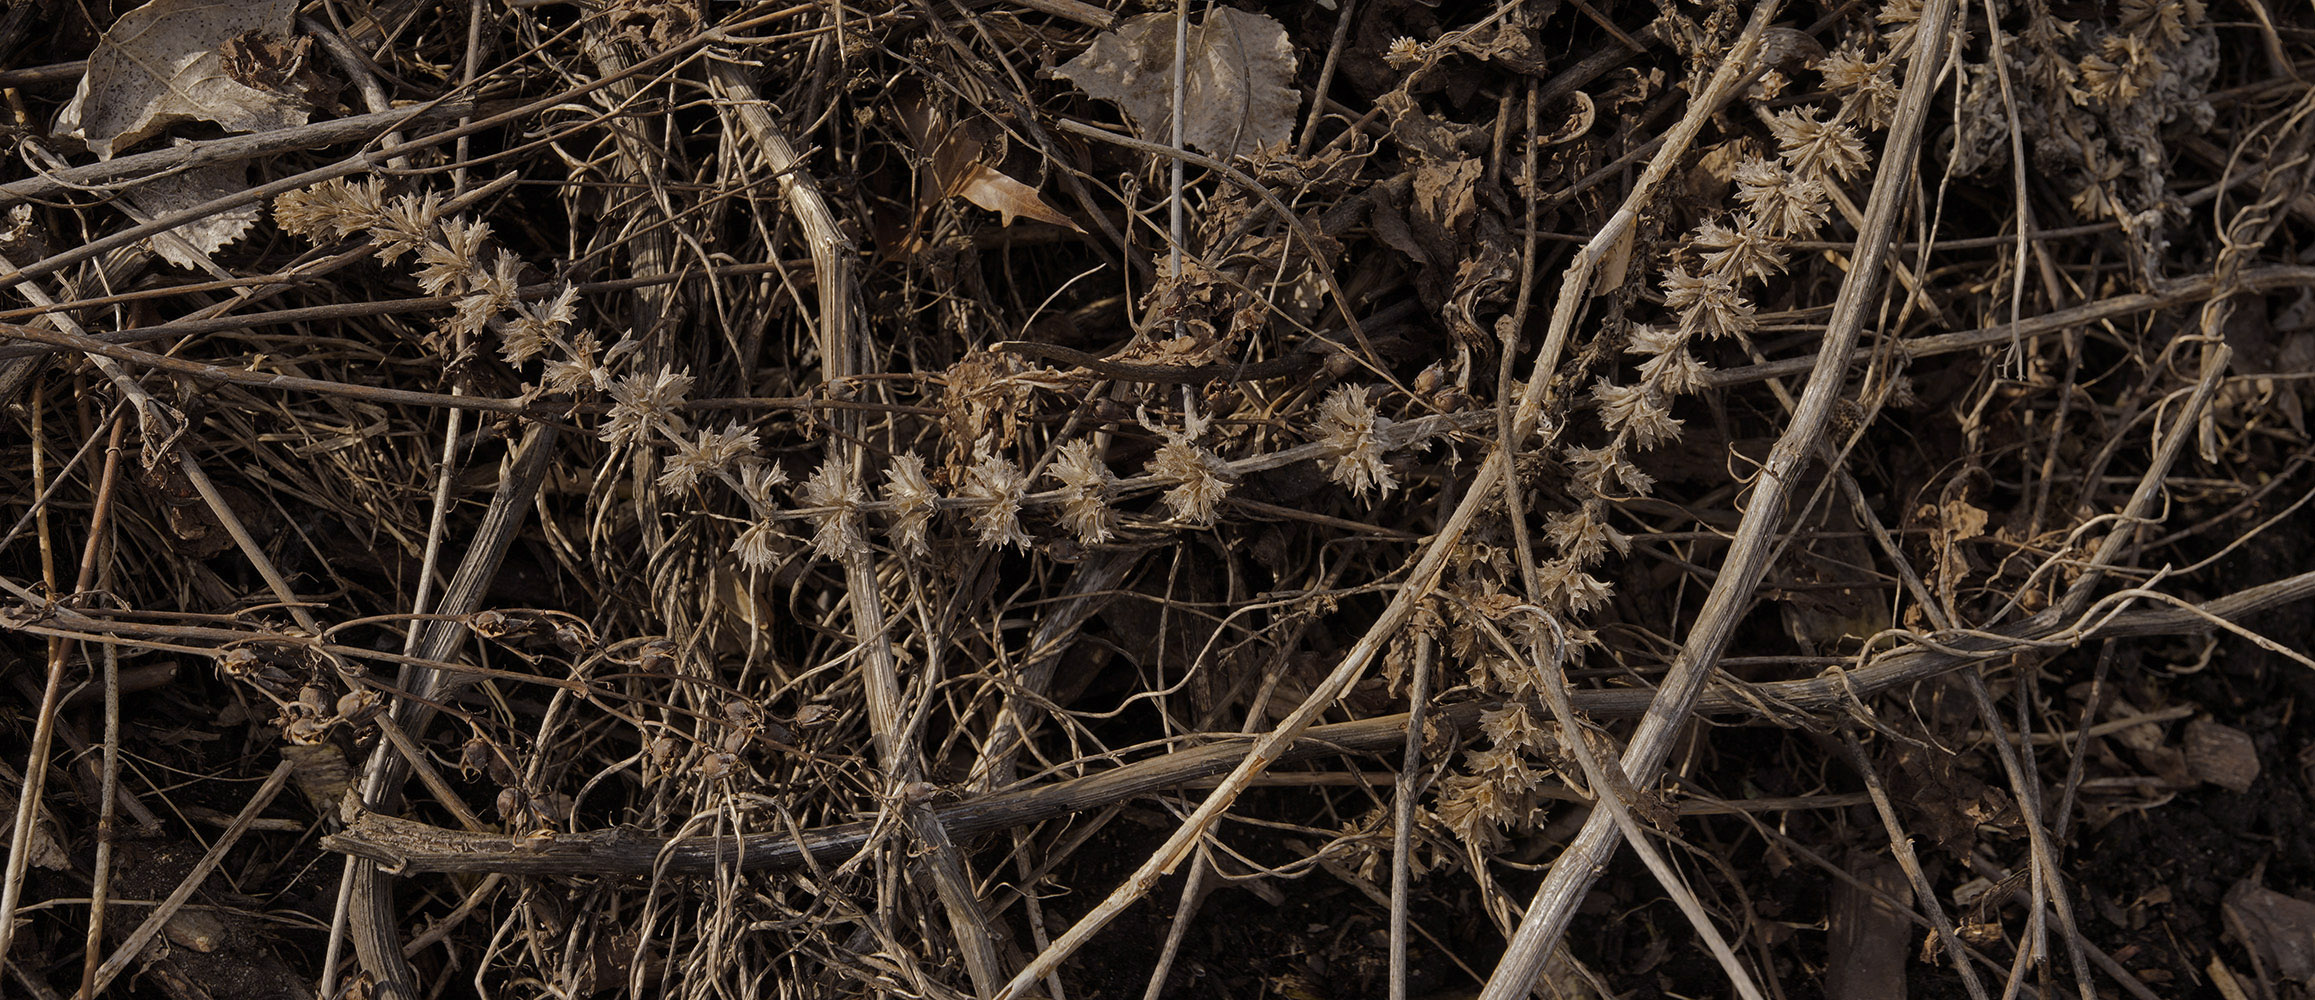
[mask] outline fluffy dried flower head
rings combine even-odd
[[[464,290],[471,275],[479,266],[483,246],[490,236],[491,229],[487,222],[454,218],[442,221],[440,239],[428,241],[418,252],[418,284],[430,295],[442,295]]]
[[[1418,63],[1423,57],[1423,45],[1411,37],[1401,36],[1393,40],[1386,49],[1384,59],[1387,65],[1394,70],[1404,70]]]
[[[1501,791],[1515,797],[1526,798],[1543,786],[1544,776],[1529,766],[1516,747],[1495,747],[1469,754],[1467,764],[1475,776],[1487,781]]]
[[[1616,495],[1620,488],[1634,495],[1647,495],[1652,488],[1654,480],[1635,466],[1617,448],[1597,448],[1586,446],[1571,446],[1566,452],[1569,469],[1578,481],[1596,494],[1604,496]]]
[[[757,433],[732,421],[721,432],[701,428],[693,439],[679,442],[674,455],[668,459],[658,482],[663,492],[674,495],[689,491],[702,477],[717,475],[733,468],[741,461],[755,456],[757,448]]]
[[[1207,423],[1193,412],[1185,418],[1185,430],[1158,429],[1167,443],[1158,449],[1146,467],[1147,474],[1177,484],[1162,496],[1175,520],[1194,525],[1212,524],[1220,501],[1232,486],[1226,462],[1194,441],[1203,431]]]
[[[2205,18],[2205,7],[2201,0],[2120,0],[2121,24],[2125,30],[2151,41],[2157,41],[2175,46],[2188,41],[2190,29],[2199,27]]]
[[[1739,215],[1739,227],[1732,228],[1711,220],[1700,224],[1690,238],[1689,244],[1699,250],[1705,273],[1726,277],[1732,283],[1749,279],[1765,281],[1771,276],[1786,271],[1786,258],[1780,244],[1758,232],[1749,216]]]
[[[526,302],[518,300],[512,303],[512,315],[500,321],[497,328],[501,341],[501,355],[511,364],[520,364],[543,352],[548,344],[555,341],[576,317],[576,290],[566,283],[555,296]]]
[[[980,450],[976,464],[968,471],[961,495],[978,502],[972,520],[980,544],[990,548],[998,548],[1009,544],[1026,550],[1031,540],[1019,525],[1019,511],[1026,492],[1027,478],[1011,460],[987,451],[985,444]]]
[[[737,555],[744,566],[751,570],[770,569],[775,562],[779,535],[773,523],[768,520],[758,520],[745,529],[735,541],[731,551]]]
[[[1592,566],[1603,560],[1611,549],[1618,553],[1628,552],[1629,538],[1606,524],[1604,505],[1594,501],[1585,503],[1578,511],[1557,513],[1546,519],[1546,535],[1563,557],[1580,566]]]
[[[2090,95],[2113,104],[2126,103],[2137,99],[2155,86],[2165,69],[2164,61],[2151,46],[2136,35],[2111,35],[2101,40],[2099,52],[2083,57],[2078,66],[2085,88]]]
[[[774,490],[789,482],[788,474],[782,466],[751,456],[739,461],[739,478],[743,496],[759,515],[769,514],[777,505]]]
[[[735,541],[731,551],[737,555],[744,567],[751,570],[762,570],[771,568],[776,560],[779,535],[771,520],[758,520],[745,529]]]
[[[373,221],[370,231],[381,263],[392,263],[405,253],[413,253],[426,244],[429,232],[440,215],[441,199],[438,193],[430,192],[422,196],[404,195],[396,198]]]
[[[1474,851],[1484,855],[1493,853],[1504,841],[1501,828],[1524,816],[1532,805],[1508,790],[1499,788],[1487,778],[1474,775],[1451,775],[1442,781],[1435,811],[1439,820]]]
[[[1574,561],[1563,558],[1546,563],[1539,572],[1539,586],[1543,600],[1572,614],[1585,614],[1605,604],[1613,594],[1612,586],[1586,573]]]
[[[1883,33],[1890,50],[1901,53],[1908,53],[1914,48],[1922,10],[1920,0],[1886,0],[1876,16],[1878,23],[1891,27]]]
[[[1702,274],[1692,274],[1683,267],[1674,267],[1664,275],[1662,282],[1667,306],[1679,312],[1679,325],[1682,334],[1687,337],[1702,336],[1717,339],[1735,337],[1741,341],[1757,324],[1752,304],[1738,292],[1736,285],[1727,275],[1709,271]]]
[[[1522,703],[1515,701],[1504,708],[1485,710],[1481,715],[1481,729],[1494,747],[1511,747],[1542,750],[1550,748],[1555,742],[1547,731],[1538,725]]]
[[[550,359],[543,367],[543,386],[545,391],[576,393],[582,390],[601,390],[609,387],[611,383],[609,371],[596,362],[597,340],[591,333],[581,333],[570,340],[566,358]]]
[[[1612,432],[1629,436],[1637,447],[1645,450],[1678,437],[1682,422],[1671,417],[1662,400],[1646,386],[1618,386],[1603,379],[1596,383],[1592,393],[1599,406],[1602,423]]]
[[[286,231],[316,242],[342,240],[375,226],[385,210],[383,183],[372,177],[350,182],[341,178],[327,181],[309,188],[284,193],[276,198],[274,212],[275,223]]]
[[[859,506],[866,498],[849,462],[841,458],[830,458],[807,480],[798,495],[799,507],[810,508],[808,515],[815,528],[812,543],[815,554],[835,561],[870,551],[863,530]]]
[[[1769,126],[1778,142],[1780,156],[1798,174],[1820,180],[1846,180],[1863,171],[1870,161],[1863,143],[1849,126],[1835,122],[1819,122],[1815,108],[1797,107],[1770,115]]]
[[[894,455],[889,465],[883,491],[885,497],[891,504],[891,533],[897,547],[903,551],[920,555],[928,552],[927,527],[935,509],[936,493],[929,481],[922,458],[912,453]]]
[[[1651,389],[1669,395],[1682,395],[1697,392],[1708,386],[1707,367],[1700,362],[1683,346],[1653,356],[1640,364],[1639,371],[1642,378]]]
[[[655,429],[664,428],[671,436],[680,434],[689,427],[677,411],[693,383],[692,376],[664,368],[656,374],[636,374],[619,378],[610,388],[613,404],[599,438],[619,448],[647,439]]]
[[[1322,403],[1318,423],[1321,443],[1335,453],[1329,478],[1348,487],[1362,500],[1370,489],[1377,491],[1378,497],[1387,495],[1397,484],[1385,458],[1379,435],[1391,422],[1376,411],[1369,387],[1337,387]]]
[[[1114,514],[1109,503],[1115,477],[1097,455],[1094,442],[1080,439],[1064,444],[1048,474],[1062,483],[1063,517],[1079,542],[1090,545],[1105,542],[1113,536]]]
[[[1886,128],[1892,121],[1900,92],[1894,78],[1894,58],[1887,56],[1877,59],[1868,59],[1862,42],[1848,42],[1815,64],[1828,90],[1845,95],[1844,100],[1857,120],[1869,128]],[[2034,19],[2038,22],[2057,21],[2053,16]]]
[[[1822,183],[1813,178],[1798,176],[1766,160],[1753,158],[1739,165],[1734,174],[1738,187],[1738,197],[1747,207],[1751,216],[1767,237],[1780,238],[1812,234],[1824,224],[1830,213],[1829,200]]]

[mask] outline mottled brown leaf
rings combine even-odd
[[[102,159],[175,123],[194,120],[211,121],[233,132],[255,132],[304,124],[307,117],[302,103],[282,93],[248,87],[228,74],[223,50],[237,38],[251,32],[287,38],[297,5],[293,0],[222,3],[215,0],[154,0],[122,16],[104,35],[91,57],[74,99],[58,117],[57,131],[80,138]]]
[[[1300,97],[1289,84],[1297,61],[1282,24],[1266,16],[1218,6],[1188,31],[1183,143],[1226,160],[1290,138]],[[1170,143],[1175,27],[1173,13],[1141,15],[1098,37],[1088,49],[1055,71],[1091,96],[1114,102],[1124,108],[1138,133],[1149,141]]]
[[[1035,189],[983,163],[975,163],[963,173],[954,193],[980,207],[998,213],[1003,224],[1010,226],[1016,216],[1023,216],[1082,232],[1081,228],[1065,215],[1043,202]]]

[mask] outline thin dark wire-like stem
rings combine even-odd
[[[1409,698],[1410,708],[1398,779],[1394,789],[1393,844],[1390,899],[1389,962],[1390,975],[1389,1000],[1407,1000],[1409,903],[1411,887],[1411,852],[1422,766],[1426,711],[1429,705],[1435,642],[1429,634],[1417,636]]]

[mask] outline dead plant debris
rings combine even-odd
[[[977,3],[150,3],[19,3],[0,18],[11,157],[0,187],[0,642],[14,712],[0,713],[0,808],[13,822],[0,894],[0,994],[35,997],[1421,997],[2308,996],[2315,889],[2315,570],[2305,379],[2315,361],[2313,29],[2303,9],[2181,1],[1693,5],[1345,0],[1330,4]]]

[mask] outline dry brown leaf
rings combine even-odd
[[[258,0],[246,3],[221,3],[214,0],[154,0],[122,16],[104,35],[91,57],[74,99],[58,117],[57,131],[83,139],[102,160],[176,122],[206,120],[236,132],[253,132],[305,124],[308,116],[301,102],[284,94],[253,88],[235,80],[227,70],[223,49],[237,38],[251,32],[288,37],[297,5],[293,0]]]
[[[1267,16],[1219,6],[1212,8],[1205,21],[1189,28],[1183,137],[1185,145],[1225,159],[1289,140],[1300,95],[1289,86],[1297,61],[1282,24]],[[1055,71],[1089,95],[1120,104],[1143,139],[1170,143],[1175,26],[1173,13],[1154,13],[1136,17],[1097,38],[1088,49]]]
[[[953,193],[982,208],[999,213],[1003,225],[1010,226],[1016,216],[1023,216],[1082,232],[1071,219],[1043,202],[1035,189],[983,163],[975,163],[964,173]]]
[[[2260,764],[2252,737],[2241,730],[2207,719],[2196,719],[2187,725],[2184,736],[2184,751],[2188,767],[2195,777],[2240,793],[2250,791],[2260,771]]]
[[[208,165],[145,182],[127,192],[127,199],[148,217],[160,217],[247,189],[247,165],[239,162]],[[197,268],[207,255],[240,238],[260,217],[260,205],[249,204],[211,214],[146,241],[158,255],[180,268]]]
[[[2220,912],[2228,932],[2280,977],[2304,984],[2315,983],[2315,903],[2268,889],[2255,876],[2238,881],[2227,893]]]

